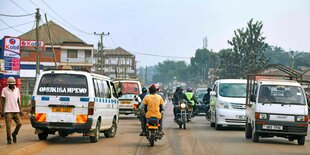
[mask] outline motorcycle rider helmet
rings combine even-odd
[[[156,86],[155,85],[151,85],[149,88],[149,93],[151,94],[155,94],[156,92]]]
[[[190,87],[189,87],[185,90],[188,92],[192,92],[192,88]]]
[[[147,90],[144,86],[142,89],[142,93],[147,93]]]

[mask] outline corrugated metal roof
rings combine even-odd
[[[52,40],[54,45],[72,44],[77,45],[75,44],[86,45],[88,44],[82,40],[62,27],[51,21],[48,22]],[[44,25],[39,26],[39,35],[40,33],[39,40],[45,41],[45,44],[51,44],[49,39],[48,34],[47,24],[42,24]],[[19,36],[22,40],[36,40],[36,30],[35,28],[30,31],[26,33]]]
[[[134,55],[124,49],[120,47],[119,47],[115,49],[106,49],[105,51],[107,56],[108,55],[112,55],[110,56],[114,55],[118,55],[117,56],[119,55],[126,56],[134,56]]]

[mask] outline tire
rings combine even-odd
[[[155,133],[154,132],[156,131],[152,130],[151,129],[151,133],[149,139],[150,146],[154,146],[155,137]]]
[[[41,132],[43,133],[39,133],[38,136],[39,140],[46,140],[48,136],[48,133],[46,132]]]
[[[94,136],[90,136],[90,140],[93,144],[94,143],[98,142],[100,134],[100,127],[101,123],[100,120],[98,120],[96,126],[95,130],[94,131],[95,135]]]
[[[59,136],[64,138],[68,136],[70,134],[68,132],[60,130],[61,131],[58,131]]]
[[[222,129],[222,125],[215,123],[215,129],[217,130],[221,130]]]
[[[298,138],[298,145],[304,145],[305,143],[305,136],[302,136]]]
[[[117,130],[117,125],[115,117],[113,120],[111,129],[108,130],[104,132],[105,137],[110,138],[111,138],[115,137]]]
[[[186,127],[186,119],[187,118],[183,117],[183,128],[185,131]]]
[[[252,141],[256,143],[259,142],[259,137],[258,133],[254,132],[252,137]]]
[[[251,139],[252,137],[252,128],[250,122],[249,124],[247,119],[246,121],[245,128],[245,135],[246,139]]]

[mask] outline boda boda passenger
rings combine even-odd
[[[159,119],[160,126],[159,127],[159,132],[162,136],[163,135],[162,126],[162,118],[163,106],[164,102],[161,96],[157,94],[156,93],[156,87],[152,85],[152,86],[149,87],[149,94],[145,96],[142,102],[145,106],[145,108],[144,108],[146,113],[145,115],[146,119],[148,119],[152,117],[155,117]],[[141,135],[144,136],[146,135],[146,131],[142,131]],[[143,125],[147,124],[146,123],[146,120],[144,120]]]

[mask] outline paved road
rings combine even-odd
[[[278,138],[260,139],[260,143],[254,143],[250,140],[244,139],[244,131],[239,128],[231,128],[220,131],[216,131],[209,126],[209,122],[202,116],[195,117],[188,125],[187,130],[179,129],[177,125],[172,120],[172,106],[168,106],[166,110],[164,122],[164,129],[165,135],[162,140],[156,142],[154,147],[150,147],[145,137],[139,137],[140,129],[139,121],[134,116],[122,116],[119,125],[118,132],[115,138],[105,138],[102,136],[98,143],[90,143],[88,137],[82,137],[81,134],[73,134],[66,138],[62,138],[58,136],[50,136],[47,141],[38,142],[37,137],[32,132],[27,135],[30,142],[25,142],[25,139],[20,143],[27,143],[27,145],[40,143],[40,145],[34,145],[39,148],[32,151],[34,152],[28,151],[27,153],[42,155],[66,154],[67,155],[72,154],[76,155],[81,154],[117,154],[132,155],[157,154],[172,154],[179,155],[192,154],[203,155],[207,154],[214,155],[262,155],[283,155],[287,154],[296,155],[310,155],[310,137],[306,137],[306,144],[303,146],[299,146],[296,141],[290,143],[287,139]]]

